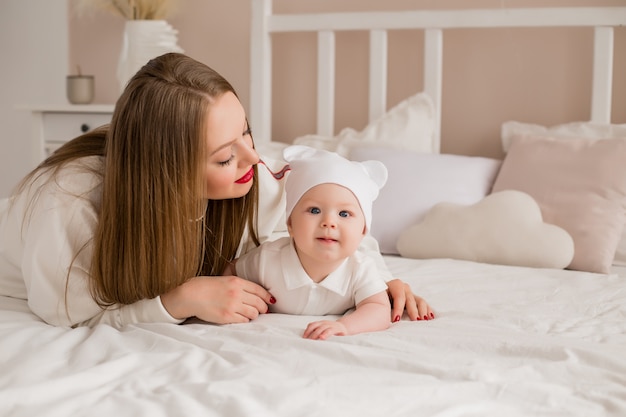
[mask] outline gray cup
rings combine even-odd
[[[95,83],[94,76],[90,75],[68,75],[66,81],[66,91],[69,102],[73,104],[88,104],[92,102],[94,97],[94,85]]]

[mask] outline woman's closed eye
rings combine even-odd
[[[231,155],[230,158],[224,161],[222,161],[218,162],[218,165],[223,166],[228,166],[234,159],[234,155]]]

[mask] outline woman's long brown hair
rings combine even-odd
[[[31,176],[45,168],[57,169],[70,160],[89,155],[104,156],[102,199],[97,228],[93,240],[93,257],[90,271],[93,297],[101,305],[126,304],[162,295],[197,275],[219,275],[234,257],[246,228],[257,245],[255,218],[258,196],[258,178],[256,174],[252,190],[244,197],[227,200],[207,200],[202,198],[205,183],[206,145],[206,126],[207,114],[214,99],[229,91],[236,94],[232,86],[219,74],[205,65],[181,54],[170,53],[151,60],[129,82],[116,104],[110,126],[90,132],[67,143],[39,166]]]

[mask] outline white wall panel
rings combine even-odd
[[[33,146],[30,122],[30,113],[22,108],[35,105],[67,103],[65,96],[65,78],[67,74],[68,52],[68,15],[67,0],[3,0],[0,4],[0,54],[2,58],[0,72],[0,197],[8,196],[14,186],[37,162],[37,154]]]

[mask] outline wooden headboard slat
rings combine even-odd
[[[592,97],[590,120],[609,124],[611,115],[613,53],[614,49],[613,27],[626,25],[626,7],[572,7],[508,9],[428,10],[294,14],[272,14],[272,0],[253,0],[252,6],[250,120],[256,134],[255,140],[262,142],[271,141],[272,105],[272,53],[271,34],[281,32],[318,32],[318,75],[317,134],[332,136],[334,132],[335,48],[335,31],[362,30],[370,32],[369,120],[379,117],[386,111],[387,73],[387,30],[412,29],[424,30],[424,91],[434,100],[437,122],[433,149],[440,150],[444,38],[446,30],[458,28],[521,28],[544,27],[585,27],[594,28],[594,43]]]

